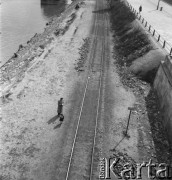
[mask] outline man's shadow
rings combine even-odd
[[[59,117],[57,114],[56,116],[55,116],[48,121],[48,124],[54,123]]]
[[[61,122],[55,126],[54,129],[60,128],[62,124],[62,122]]]
[[[57,115],[55,116],[48,121],[48,124],[54,123],[59,117],[59,115]],[[61,122],[55,126],[54,129],[60,128],[62,124],[62,122]]]

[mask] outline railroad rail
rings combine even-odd
[[[103,77],[103,73],[105,58],[105,50],[106,46],[105,39],[107,31],[106,26],[101,28],[99,26],[100,20],[107,23],[107,19],[105,18],[106,14],[104,13],[103,6],[103,1],[96,0],[96,8],[93,29],[92,34],[93,32],[93,37],[92,46],[89,58],[89,67],[85,86],[79,115],[74,137],[70,154],[65,180],[73,179],[75,180],[79,180],[87,178],[90,180],[92,180],[93,171],[94,163],[94,156],[96,141],[97,130],[99,113],[101,96],[102,83]],[[87,115],[87,110],[85,106],[91,97],[89,88],[95,83],[98,86],[94,93],[97,93],[95,113],[95,118],[91,119],[89,123],[87,123],[87,128],[84,121],[85,119],[85,112]],[[101,47],[100,63],[96,57],[96,49]],[[85,153],[82,161],[78,156],[82,157],[81,156],[84,151]],[[101,37],[101,39],[99,44],[97,39]],[[80,165],[84,166],[81,169]],[[103,11],[100,13],[97,11]],[[98,73],[98,76],[94,75]]]

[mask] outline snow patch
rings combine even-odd
[[[72,2],[72,0],[67,0],[67,4],[70,5]]]
[[[164,1],[160,1],[159,6],[159,10],[161,6],[163,8],[162,11],[158,10],[157,11],[158,0],[138,0],[140,1],[132,0],[128,0],[129,3],[138,11],[140,5],[142,5],[142,9],[141,16],[145,18],[145,19],[164,39],[172,45],[172,6],[168,5],[169,4],[162,2]]]

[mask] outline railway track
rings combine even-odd
[[[92,32],[93,38],[89,60],[89,67],[83,96],[80,110],[78,120],[71,151],[69,156],[69,160],[66,173],[65,180],[78,180],[87,179],[91,180],[95,177],[93,175],[97,165],[93,162],[95,162],[95,151],[97,131],[99,113],[101,102],[101,93],[103,77],[104,73],[106,50],[107,23],[107,19],[106,14],[103,9],[105,8],[104,5],[103,0],[96,0],[96,8],[93,28]],[[102,52],[99,55],[98,52]]]

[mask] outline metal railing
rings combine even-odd
[[[138,13],[127,1],[128,6],[135,15],[139,21],[143,24],[144,28],[151,34],[152,34],[152,35],[162,47],[162,48],[166,50],[169,55],[172,55],[172,45],[165,40],[153,27],[153,26],[148,23],[140,14],[141,13]]]

